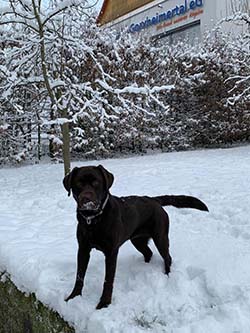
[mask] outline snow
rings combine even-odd
[[[66,118],[58,118],[54,120],[44,120],[43,123],[44,127],[46,124],[47,126],[50,125],[62,125],[67,123],[71,123],[73,121]]]
[[[121,89],[115,89],[108,85],[108,83],[104,81],[98,79],[95,81],[101,85],[105,90],[114,92],[114,93],[119,95],[120,94],[128,93],[129,94],[140,94],[147,95],[150,93],[161,92],[166,91],[170,91],[174,89],[176,87],[173,85],[168,85],[156,86],[152,88],[145,86],[139,87],[135,85],[128,86]]]
[[[3,131],[7,130],[9,128],[9,124],[2,124],[4,125],[0,125],[0,132]]]
[[[170,194],[184,194],[196,196],[204,201],[210,209],[209,213],[186,209],[166,208],[170,216],[170,249],[173,260],[172,270],[168,278],[163,272],[163,261],[151,242],[150,246],[155,253],[150,264],[145,264],[141,255],[127,242],[120,250],[112,303],[107,309],[96,311],[95,307],[101,294],[104,275],[104,258],[101,252],[92,250],[83,296],[65,303],[64,298],[71,292],[75,277],[77,244],[75,236],[76,227],[75,204],[72,197],[68,198],[62,184],[63,168],[61,164],[53,165],[47,164],[0,170],[0,271],[7,270],[20,290],[27,292],[35,292],[38,299],[57,311],[76,328],[76,332],[103,333],[134,333],[147,332],[162,333],[166,332],[181,333],[250,333],[250,208],[249,204],[250,164],[250,145],[236,148],[160,154],[122,159],[72,163],[74,165],[102,164],[115,175],[115,183],[111,192],[116,195],[143,194],[151,195]]]

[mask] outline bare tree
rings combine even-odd
[[[237,13],[250,13],[250,5],[248,0],[230,0],[229,7],[230,5],[230,12],[234,14]]]
[[[230,0],[229,5],[229,9],[230,15],[224,20],[227,21],[233,21],[236,23],[243,23],[247,25],[248,31],[249,33],[250,29],[250,5],[249,0]]]
[[[9,0],[7,5],[2,10],[0,18],[0,26],[7,25],[17,30],[20,28],[25,37],[19,39],[18,34],[11,41],[18,44],[16,52],[23,53],[27,56],[24,59],[20,60],[19,67],[23,67],[32,62],[34,65],[34,58],[36,58],[37,66],[41,66],[41,77],[37,76],[29,77],[29,83],[33,82],[42,81],[48,97],[50,101],[50,117],[52,121],[55,120],[55,114],[57,113],[65,120],[60,122],[61,126],[63,141],[63,149],[64,169],[66,175],[70,170],[70,148],[69,125],[67,120],[68,116],[67,106],[62,104],[62,93],[59,88],[64,85],[60,80],[60,74],[62,73],[64,64],[59,62],[60,68],[54,68],[48,51],[57,40],[59,34],[63,42],[64,20],[64,15],[67,11],[75,9],[79,10],[82,17],[87,9],[91,8],[93,4],[89,5],[87,1],[77,0],[52,1],[50,6],[46,8],[46,2],[41,0],[32,0],[29,2],[21,0]],[[26,54],[29,47],[32,53]],[[62,45],[62,53],[63,51],[63,43]]]
[[[249,100],[250,96],[250,74],[249,76],[250,69],[250,65],[249,61],[250,57],[250,35],[249,37],[250,29],[250,4],[249,0],[230,0],[229,5],[229,10],[231,14],[223,20],[227,22],[232,22],[245,25],[247,26],[241,43],[236,43],[235,45],[237,53],[239,53],[239,48],[241,56],[235,60],[235,65],[239,68],[244,68],[244,71],[227,79],[226,82],[233,82],[234,84],[229,93],[233,95],[228,98],[228,103],[233,105],[244,98]]]

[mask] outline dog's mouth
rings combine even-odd
[[[95,201],[86,201],[88,202],[84,202],[80,207],[78,206],[79,211],[83,213],[90,213],[90,212],[94,213],[98,211],[99,211],[100,207],[100,203]]]
[[[85,203],[81,206],[80,210],[83,211],[94,211],[98,210],[100,205],[96,202],[92,201],[89,201]]]

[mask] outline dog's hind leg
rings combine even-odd
[[[169,228],[169,222],[168,215],[167,215],[164,210],[164,214],[160,216],[157,216],[157,219],[156,219],[152,237],[156,247],[158,250],[164,261],[165,267],[165,274],[169,274],[172,261],[172,259],[169,252],[169,240],[168,236]]]
[[[148,263],[151,259],[153,253],[152,252],[148,245],[149,238],[148,236],[146,237],[140,237],[132,239],[131,240],[131,241],[134,246],[144,257],[145,262]]]

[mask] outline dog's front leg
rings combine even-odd
[[[76,276],[75,285],[71,293],[65,300],[66,302],[71,299],[79,295],[81,295],[84,282],[84,279],[87,268],[89,262],[90,254],[90,248],[81,244],[79,244],[79,246],[77,258],[77,272]]]
[[[104,282],[102,295],[96,309],[100,309],[107,306],[112,303],[111,302],[112,297],[113,285],[115,274],[117,259],[118,253],[118,249],[110,253],[105,253],[105,280]]]

